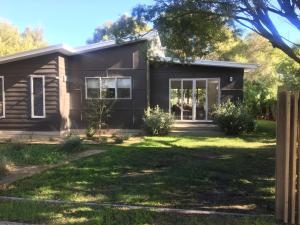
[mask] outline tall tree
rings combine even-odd
[[[287,21],[300,32],[300,0],[206,0],[155,0],[154,4],[150,6],[140,5],[133,10],[133,15],[142,21],[152,22],[155,29],[162,31],[160,35],[171,36],[171,40],[182,40],[189,39],[188,46],[184,46],[180,43],[176,44],[176,48],[184,51],[191,52],[194,47],[200,47],[204,50],[210,47],[209,41],[207,45],[193,45],[194,38],[202,38],[209,37],[213,38],[220,35],[218,31],[222,23],[232,24],[237,23],[264,37],[275,47],[282,50],[284,53],[300,64],[300,56],[297,50],[300,46],[287,38],[281,35],[274,21],[273,16],[279,17]],[[174,48],[172,44],[169,47]],[[190,32],[183,32],[187,30]]]
[[[18,29],[14,26],[8,22],[4,21],[0,21],[0,56],[17,53],[18,52],[32,49],[37,48],[44,47],[48,44],[47,43],[44,39],[43,34],[43,30],[40,28],[26,28],[25,31],[20,33]]]
[[[145,22],[141,21],[137,21],[135,18],[127,16],[128,15],[122,15],[117,21],[113,22],[108,22],[101,26],[96,28],[94,32],[93,37],[87,40],[88,45],[89,44],[96,43],[102,41],[111,40],[115,40],[119,42],[120,42],[125,39],[135,39],[140,37],[140,35],[150,30],[150,27]]]

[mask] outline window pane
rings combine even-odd
[[[130,98],[131,86],[131,79],[129,78],[118,78],[117,88],[118,88],[117,90],[118,98]]]
[[[171,112],[174,116],[176,120],[181,120],[181,112],[182,106],[181,89],[181,81],[179,80],[172,80],[171,83],[170,98]]]
[[[99,78],[86,78],[87,97],[88,98],[100,98],[100,82]]]
[[[36,116],[44,116],[44,104],[43,87],[43,78],[33,78],[33,115]]]
[[[208,113],[208,119],[210,120],[212,119],[212,115],[211,115],[213,107],[217,105],[218,105],[219,99],[219,84],[218,80],[208,80]]]
[[[102,78],[101,81],[101,97],[104,98],[115,98],[116,94],[115,91],[116,83],[116,79],[114,78]]]
[[[0,77],[0,117],[4,115],[3,107],[4,105],[4,100],[3,91],[4,93],[3,86],[3,79],[4,78]]]

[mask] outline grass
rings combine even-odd
[[[5,157],[7,161],[16,165],[30,165],[51,164],[55,164],[67,156],[66,152],[59,149],[58,145],[54,145],[50,144],[49,145],[43,144],[33,144],[11,143],[6,143],[4,144],[0,144],[0,156]]]
[[[110,150],[100,155],[94,156],[63,166],[15,183],[7,190],[0,193],[6,195],[35,198],[54,199],[61,199],[75,201],[85,201],[106,202],[160,206],[199,209],[215,209],[226,211],[272,213],[274,208],[274,188],[275,184],[274,173],[274,143],[275,139],[271,123],[259,122],[259,133],[237,137],[216,136],[194,137],[146,137],[139,143],[115,145],[109,145],[101,147]]]
[[[37,203],[22,203],[18,202],[2,201],[0,204],[0,216],[1,220],[34,223],[53,224],[100,225],[180,225],[217,225],[221,224],[226,225],[276,225],[273,217],[240,217],[218,216],[209,216],[181,215],[170,213],[159,213],[151,211],[139,210],[126,210],[98,207],[77,206],[63,205],[56,205]]]
[[[81,202],[89,201],[119,203],[193,209],[211,209],[223,211],[261,214],[259,213],[274,213],[275,161],[275,126],[273,122],[263,121],[258,121],[258,132],[237,137],[231,136],[217,136],[207,135],[199,137],[145,137],[141,142],[115,145],[104,145],[98,146],[109,151],[99,155],[90,157],[72,163],[14,183],[6,190],[0,191],[1,195],[25,197],[39,199],[60,199]],[[41,207],[36,203],[26,203],[0,202],[0,219],[34,222],[78,224],[180,224],[184,225],[191,224],[250,224],[263,225],[275,224],[272,217],[268,219],[259,217],[242,218],[207,216],[178,216],[171,214],[162,214],[140,210],[121,210],[105,208],[95,208],[45,205]]]

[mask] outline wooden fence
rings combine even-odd
[[[300,128],[299,123],[300,119],[299,98],[299,93],[282,90],[278,91],[277,120],[277,138],[276,161],[276,219],[287,224],[295,224],[300,225],[300,150],[299,146],[300,138]]]

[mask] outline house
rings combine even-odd
[[[190,122],[211,122],[210,112],[213,105],[218,104],[228,98],[235,99],[243,99],[243,81],[244,71],[248,69],[255,69],[257,65],[232,62],[201,60],[186,64],[165,57],[161,51],[154,48],[154,60],[148,60],[146,56],[149,43],[156,43],[148,38],[141,39],[122,42],[108,41],[76,48],[72,48],[65,45],[57,45],[16,54],[0,58],[0,129],[1,133],[10,132],[63,132],[74,129],[82,129],[86,128],[84,116],[84,107],[88,99],[111,99],[114,103],[108,125],[112,128],[141,128],[144,110],[148,105],[153,106],[158,105],[166,111],[174,114],[176,120]]]

